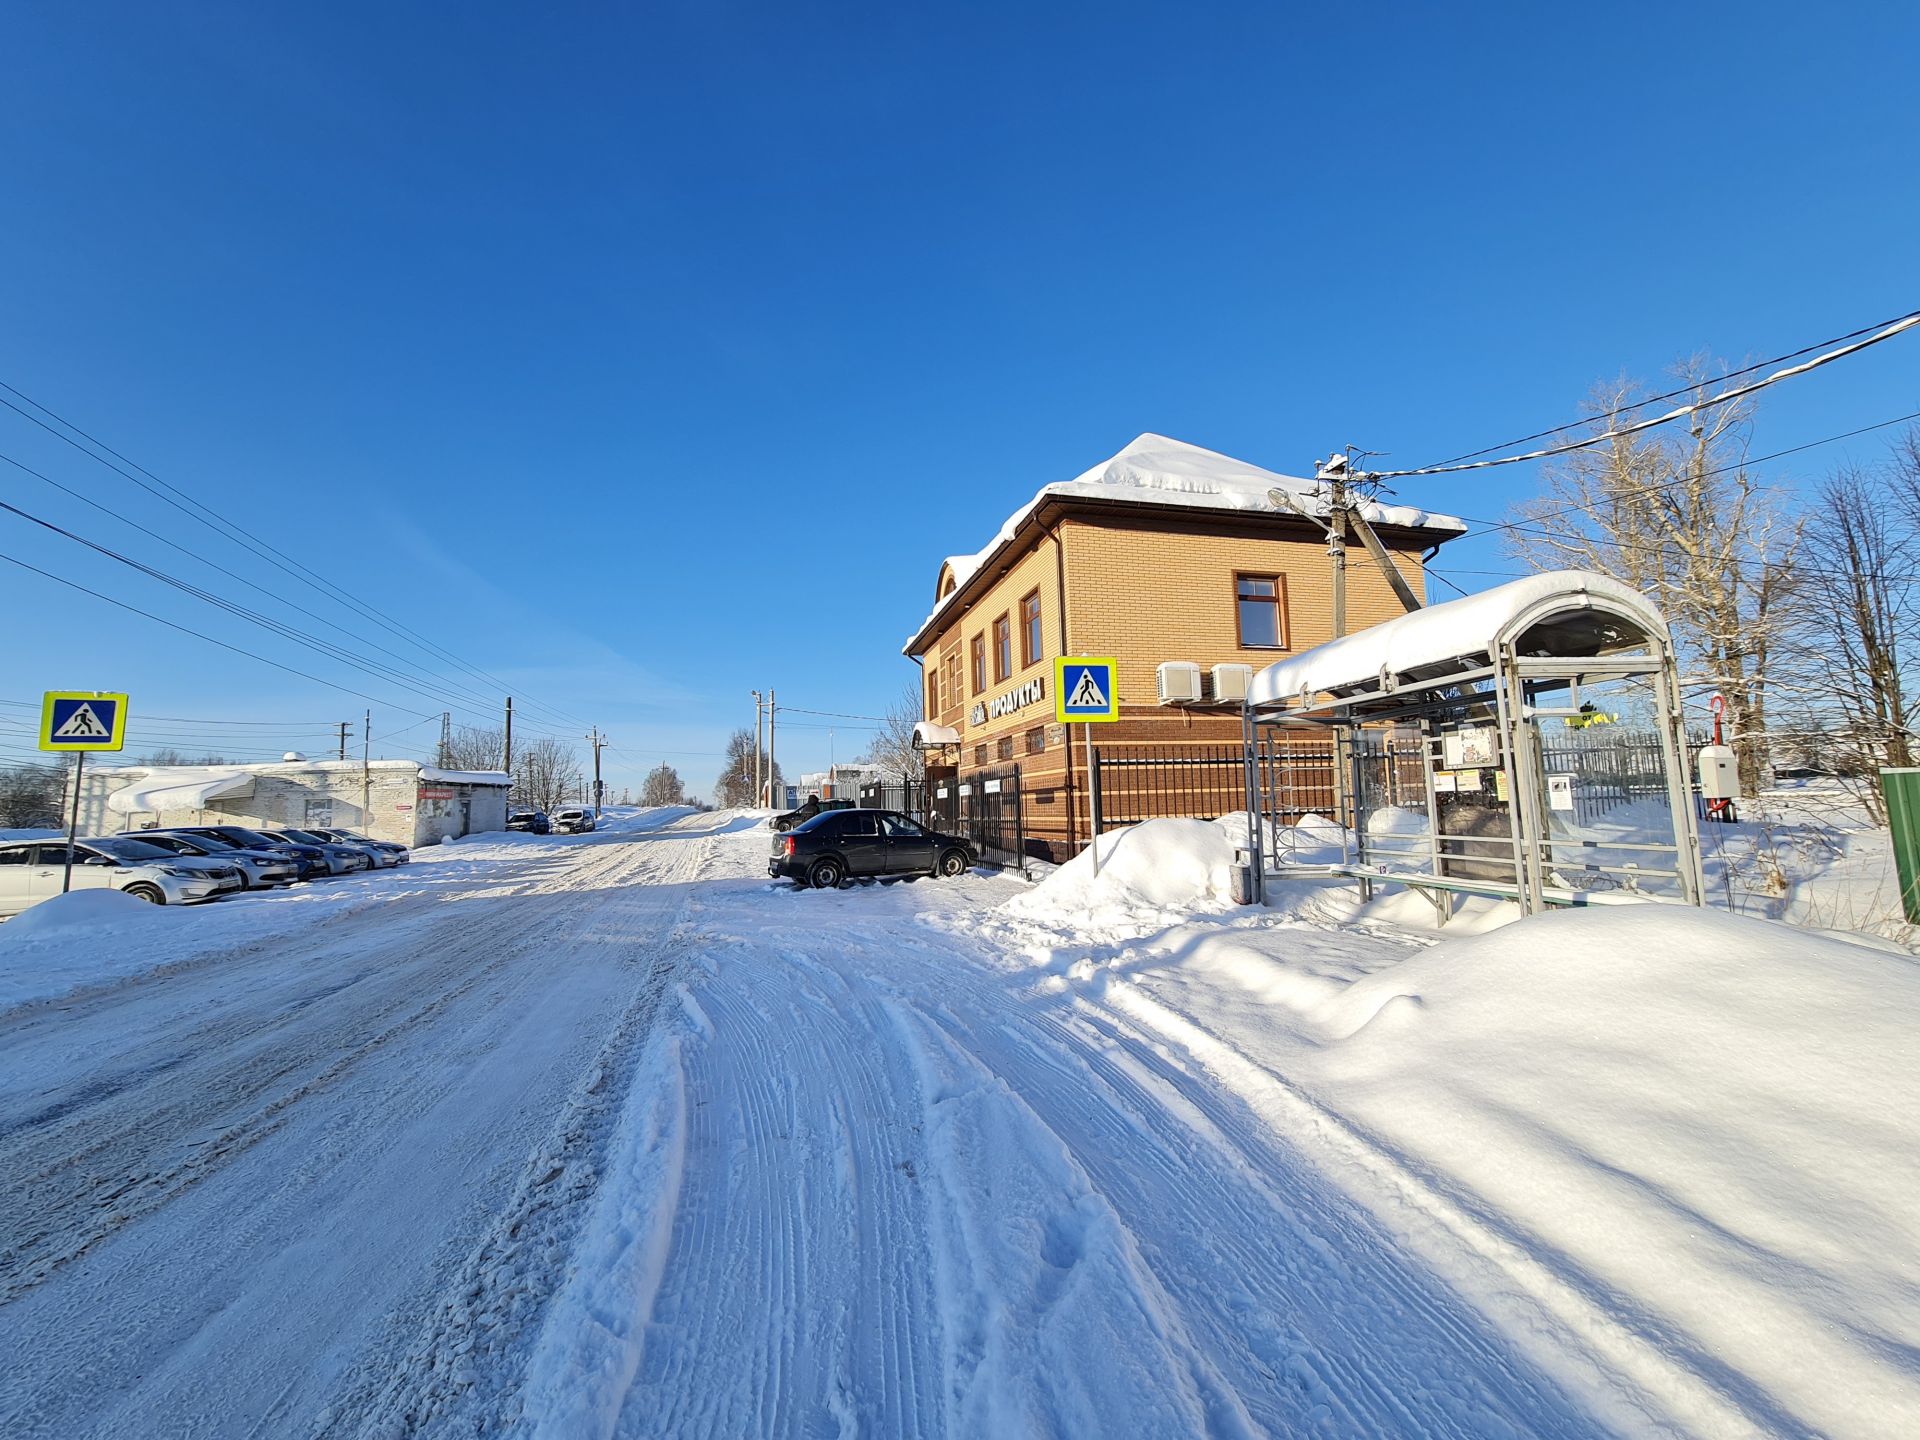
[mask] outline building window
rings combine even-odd
[[[988,747],[982,743],[976,745],[974,753],[974,762],[976,766],[986,766],[988,758]]]
[[[1236,575],[1236,602],[1239,645],[1244,648],[1285,649],[1288,645],[1286,622],[1286,597],[1284,576]]]
[[[1026,731],[1026,750],[1029,755],[1033,755],[1043,753],[1045,749],[1045,726],[1036,726]]]
[[[931,721],[937,720],[939,712],[939,677],[937,664],[928,667],[925,677],[926,685],[926,718]]]
[[[1044,651],[1041,626],[1040,593],[1036,590],[1023,597],[1020,603],[1020,618],[1022,641],[1022,668],[1031,666],[1042,660]]]
[[[984,635],[976,635],[972,638],[971,645],[972,692],[976,697],[986,690],[986,652]]]
[[[993,623],[993,646],[994,678],[996,683],[1006,682],[1012,674],[1012,649],[1010,616],[1002,614]]]
[[[1013,759],[1015,750],[1014,739],[1010,734],[1000,738],[997,742],[997,754],[999,759],[1003,761],[1009,761]]]

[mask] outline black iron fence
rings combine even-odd
[[[1246,809],[1244,752],[1239,745],[1200,746],[1126,745],[1095,747],[1092,768],[1092,811],[1096,827],[1102,831],[1155,818],[1182,817],[1210,819]]]
[[[973,773],[963,779],[945,778],[930,782],[886,781],[860,785],[857,798],[861,808],[888,809],[905,813],[936,830],[969,838],[987,864],[1021,866],[1028,854],[1021,770],[1018,765]]]

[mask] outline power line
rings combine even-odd
[[[1818,342],[1794,351],[1754,363],[1721,376],[1722,381],[1735,379],[1772,365],[1799,358],[1827,346],[1845,343],[1895,322],[1890,320],[1877,322],[1840,336]],[[1430,470],[1452,465],[1578,428],[1592,422],[1588,420],[1579,420],[1513,439],[1437,462]],[[1639,403],[1643,406],[1660,403],[1693,393],[1697,386],[1689,385],[1648,397]],[[1913,312],[1897,319],[1908,320],[1920,316],[1920,312]]]
[[[1627,488],[1609,495],[1608,499],[1629,499],[1655,494],[1694,480],[1709,478],[1750,466],[1754,466],[1900,424],[1920,420],[1920,410],[1907,414],[1756,457],[1743,457],[1738,461],[1694,474],[1683,474],[1657,484]],[[1462,518],[1487,527],[1475,533],[1481,535],[1538,526],[1546,519],[1586,508],[1580,504],[1570,503],[1540,511],[1519,520],[1500,522]]]
[[[1920,324],[1920,310],[1888,324],[1869,335],[1823,353],[1800,364],[1781,369],[1761,379],[1676,408],[1671,411],[1579,440],[1515,455],[1430,466],[1416,469],[1367,472],[1362,478],[1369,481],[1463,472],[1549,458],[1635,434],[1708,408],[1719,406],[1790,378],[1804,374],[1892,338]]]
[[[26,520],[193,597],[372,676],[394,682],[436,703],[449,703],[450,697],[413,682],[405,673],[379,662],[360,657],[340,646],[216,594],[117,551],[5,501],[0,501],[0,509]],[[459,709],[492,705],[488,698],[457,694]]]
[[[0,460],[112,518],[254,591],[268,596],[321,624],[362,644],[368,645],[416,671],[421,671],[453,688],[452,693],[472,696],[477,693],[458,681],[437,671],[425,670],[418,662],[332,620],[160,533],[131,519],[80,491],[1,452]],[[490,694],[475,702],[489,707],[494,703]]]
[[[479,670],[400,622],[367,605],[337,585],[160,477],[10,384],[0,380],[0,387],[123,464],[117,465],[12,402],[0,398],[5,407],[209,529],[238,544],[324,596],[351,609],[394,634],[410,639],[417,647],[444,660],[504,692],[513,687],[486,672]],[[529,701],[533,707],[572,721],[565,711],[538,701]],[[160,491],[164,490],[186,502],[185,506]]]
[[[410,714],[421,714],[384,698],[359,691],[341,683],[327,680],[221,640],[34,566],[13,556],[0,552],[0,560],[170,628],[328,688],[334,689]]]

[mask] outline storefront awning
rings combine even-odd
[[[916,722],[913,734],[913,748],[924,750],[959,744],[962,738],[956,729],[929,721]]]

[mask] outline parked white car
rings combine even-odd
[[[555,811],[551,818],[551,827],[554,833],[570,834],[590,832],[596,830],[597,820],[596,810],[591,807],[574,807]]]
[[[177,856],[143,841],[122,837],[89,837],[73,846],[72,890],[114,888],[156,904],[183,904],[201,901],[244,888],[246,881],[239,868],[210,859]],[[0,917],[15,915],[35,904],[61,894],[68,846],[64,840],[0,844]]]

